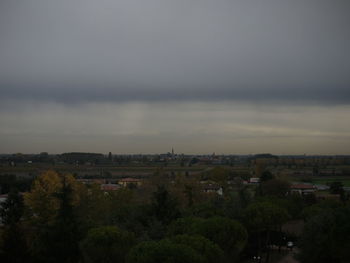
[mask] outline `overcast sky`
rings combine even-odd
[[[168,152],[173,146],[176,152],[193,153],[254,153],[269,152],[277,154],[350,154],[350,1],[345,0],[99,0],[0,0],[0,153],[33,153],[43,151],[54,153],[77,151],[125,153],[143,153]]]

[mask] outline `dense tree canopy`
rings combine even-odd
[[[123,187],[114,191],[105,191],[97,183],[81,184],[72,175],[49,171],[44,173],[36,178],[30,190],[22,195],[15,191],[10,193],[7,199],[0,207],[0,215],[3,224],[0,228],[0,254],[2,261],[7,262],[69,263],[84,262],[168,263],[213,263],[242,262],[254,255],[261,255],[268,263],[271,245],[283,245],[283,225],[291,219],[302,219],[307,223],[299,243],[301,263],[332,262],[338,263],[347,262],[346,254],[350,247],[350,215],[349,204],[335,200],[322,201],[305,196],[286,194],[289,184],[284,181],[267,177],[261,184],[226,183],[231,176],[231,168],[215,167],[193,177],[188,173],[168,173],[162,168],[141,187],[131,188]],[[224,196],[203,192],[200,180],[209,175],[217,184],[225,181]],[[111,173],[108,180],[115,180]]]
[[[216,244],[208,239],[200,235],[178,235],[176,236],[171,238],[171,241],[177,244],[182,244],[190,247],[193,249],[205,258],[207,263],[219,263],[224,262],[224,253],[220,247]]]
[[[187,234],[197,234],[202,236],[210,240],[219,246],[225,253],[231,257],[236,257],[238,254],[244,247],[247,240],[247,233],[245,229],[239,222],[223,217],[213,217],[208,219],[196,218],[182,218],[172,223],[169,227],[168,231],[170,235]]]
[[[334,209],[331,213],[326,210],[321,211],[317,214],[308,220],[306,225],[299,245],[301,249],[300,258],[303,263],[322,263],[337,262],[335,263],[349,262],[350,240],[350,207],[340,207]]]
[[[133,234],[113,226],[106,226],[90,229],[85,239],[81,243],[82,252],[84,256],[85,261],[93,263],[102,262],[110,263],[115,262],[121,262],[121,263],[125,261],[125,257],[128,253],[130,249],[135,243],[135,238]]]
[[[133,248],[128,255],[127,259],[127,263],[162,263],[166,262],[177,263],[205,263],[206,259],[192,248],[188,246],[181,244],[174,243],[169,240],[162,240],[157,242],[153,241],[144,242],[139,244]]]

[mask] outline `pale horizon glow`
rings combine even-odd
[[[214,152],[218,154],[254,154],[258,153],[287,154],[322,154],[326,155],[349,154],[350,144],[350,126],[347,121],[350,106],[335,106],[327,108],[316,106],[291,106],[275,105],[271,106],[242,103],[222,102],[218,103],[186,102],[147,103],[135,102],[122,104],[100,103],[83,104],[76,107],[52,103],[40,104],[29,103],[13,110],[0,113],[2,124],[0,131],[1,144],[2,152],[38,153],[44,151],[51,153],[74,152],[78,151],[107,153],[111,151],[115,154],[161,153],[168,152],[173,146],[177,153],[194,154],[208,154]],[[12,145],[18,145],[15,149]]]

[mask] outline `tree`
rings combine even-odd
[[[16,175],[8,174],[4,174],[0,176],[0,194],[5,194],[9,192],[10,192],[11,188],[15,185],[16,181]]]
[[[344,187],[343,183],[338,181],[337,181],[330,183],[330,188],[329,190],[331,194],[336,194],[340,195],[341,200],[345,201],[345,192],[343,187]]]
[[[200,221],[195,228],[195,233],[203,236],[217,244],[222,248],[228,258],[232,260],[236,259],[245,246],[247,239],[247,232],[245,228],[237,221],[228,218],[222,217],[213,217]]]
[[[168,226],[167,231],[167,235],[169,236],[173,236],[187,234],[195,234],[197,225],[201,223],[204,219],[196,217],[183,217],[185,218],[180,218],[174,221]]]
[[[39,225],[44,225],[48,224],[52,222],[56,214],[56,212],[59,206],[59,202],[53,193],[57,193],[61,187],[61,183],[60,176],[56,172],[52,171],[47,171],[38,177],[34,182],[31,190],[29,193],[25,193],[24,197],[24,201],[29,213],[32,215],[35,215],[35,217],[30,217]]]
[[[263,181],[261,184],[261,190],[263,195],[267,195],[279,197],[285,197],[288,192],[290,188],[290,183],[289,183],[286,181],[278,179],[270,179],[272,180]]]
[[[340,201],[334,200],[325,200],[313,205],[305,207],[302,211],[302,216],[305,221],[309,221],[308,220],[313,218],[313,217],[317,216],[322,213],[330,213],[330,214],[334,213],[334,209],[342,207],[342,203]]]
[[[171,192],[176,198],[177,199],[179,204],[183,209],[190,208],[201,200],[203,195],[201,187],[199,182],[200,178],[200,175],[195,175],[189,176],[188,172],[186,170],[185,174],[181,174],[181,173],[176,174],[174,182],[169,188]]]
[[[175,221],[169,226],[168,231],[168,235],[179,235],[183,234],[200,235],[210,240],[216,244],[225,252],[225,256],[231,260],[236,259],[244,247],[246,243],[247,239],[247,233],[244,227],[237,221],[222,217],[214,217],[206,219],[192,217],[188,218],[182,218]]]
[[[261,256],[263,244],[262,243],[262,237],[265,233],[265,242],[264,247],[269,248],[270,243],[270,234],[273,229],[278,229],[289,217],[288,212],[284,209],[270,202],[264,201],[250,204],[246,209],[244,215],[245,221],[248,229],[253,233],[257,234],[257,244],[255,244],[253,248],[257,250],[257,255]],[[270,261],[269,260],[269,249],[267,251],[266,262]]]
[[[135,243],[135,238],[133,234],[113,226],[106,226],[90,229],[86,237],[81,243],[82,252],[86,263],[104,262],[108,263],[117,262],[124,262],[125,258],[128,253],[130,249]]]
[[[241,188],[235,191],[230,191],[226,193],[225,204],[225,215],[233,219],[241,219],[243,212],[243,211],[252,200],[253,199],[253,195],[249,189],[248,187],[241,187]]]
[[[23,214],[24,208],[23,199],[17,190],[11,190],[6,201],[1,204],[0,210],[0,214],[1,222],[3,223],[2,244],[1,251],[2,249],[1,256],[2,262],[21,263],[21,262],[30,261],[29,257],[28,248],[26,243],[25,234],[22,226],[21,221]]]
[[[62,183],[62,187],[61,191],[55,194],[55,195],[59,202],[59,206],[53,225],[49,227],[48,251],[48,257],[52,257],[52,262],[56,262],[58,263],[65,262],[69,262],[74,263],[78,261],[79,255],[79,249],[78,245],[80,237],[79,228],[74,211],[73,202],[72,203],[73,195],[73,191],[71,187],[67,182],[65,176],[61,177]]]
[[[127,263],[166,263],[164,262],[173,263],[204,263],[206,262],[205,258],[190,247],[182,244],[178,244],[174,243],[167,239],[165,239],[157,242],[153,241],[143,242],[132,248],[127,257]]]
[[[25,194],[24,199],[27,212],[27,217],[30,228],[30,243],[31,249],[37,261],[48,262],[75,262],[78,253],[77,244],[77,239],[80,237],[78,231],[78,225],[76,221],[77,216],[75,212],[75,208],[80,202],[80,191],[82,186],[78,184],[72,175],[67,175],[59,174],[53,171],[48,171],[39,176],[34,182],[31,192]]]
[[[224,253],[222,249],[216,244],[208,239],[202,236],[198,235],[178,235],[176,236],[171,238],[172,243],[181,244],[191,247],[193,249],[205,258],[207,263],[219,263],[224,262]]]
[[[176,200],[171,196],[164,186],[158,186],[157,190],[153,194],[153,200],[152,204],[153,212],[156,218],[163,223],[166,224],[170,223],[171,221],[175,219],[180,215],[177,204]]]
[[[228,179],[229,179],[230,174],[230,170],[226,168],[222,167],[215,167],[215,168],[208,172],[208,179],[221,184],[226,184]]]
[[[84,186],[78,183],[72,175],[68,174],[59,174],[54,171],[47,171],[40,175],[34,182],[30,192],[24,194],[24,202],[30,216],[31,215],[36,215],[33,217],[31,217],[32,221],[37,224],[42,226],[52,223],[56,216],[60,203],[59,199],[57,198],[57,194],[61,191],[63,186],[63,182],[68,185],[72,190],[71,202],[75,205],[78,205],[80,202],[80,194]]]
[[[5,202],[1,203],[0,214],[1,220],[4,225],[9,225],[19,223],[19,222],[23,215],[24,208],[23,199],[16,189],[13,189],[9,194]]]
[[[316,263],[337,262],[341,263],[349,262],[350,238],[350,207],[340,207],[333,210],[333,212],[325,211],[321,212],[307,221],[302,236],[300,240],[299,245],[301,251],[299,257],[302,263]]]
[[[269,170],[265,170],[262,174],[260,180],[262,181],[260,182],[265,182],[269,180],[275,179],[275,177]]]

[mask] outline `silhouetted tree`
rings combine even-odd
[[[205,263],[205,258],[193,249],[191,247],[181,244],[174,243],[169,240],[165,239],[157,242],[153,241],[143,242],[134,247],[130,252],[127,257],[127,263],[162,263],[166,262],[177,263]]]
[[[79,247],[78,245],[80,236],[79,232],[79,228],[76,220],[76,216],[74,212],[74,208],[72,202],[73,197],[72,195],[73,191],[71,187],[67,182],[65,175],[62,178],[62,187],[61,191],[55,194],[56,197],[59,201],[59,207],[54,223],[51,227],[51,236],[50,240],[51,246],[49,250],[54,262],[60,263],[63,262],[77,262],[79,255]]]
[[[265,182],[273,179],[276,177],[268,170],[266,170],[262,173],[261,178],[261,182]]]
[[[97,263],[102,262],[109,263],[118,262],[122,263],[125,261],[125,257],[128,253],[130,249],[135,243],[135,238],[133,234],[126,231],[123,231],[116,227],[110,226],[107,226],[90,229],[86,237],[81,243],[82,250],[84,257],[85,261],[89,263]]]
[[[329,211],[322,211],[307,221],[301,238],[299,244],[301,250],[300,259],[302,263],[336,263],[349,262],[350,236],[350,211],[349,207],[338,207],[331,212]]]
[[[178,209],[178,205],[176,200],[171,196],[164,186],[158,186],[157,190],[153,194],[153,199],[152,206],[155,217],[160,221],[165,224],[167,224],[178,217],[179,217],[180,213]]]
[[[28,250],[22,225],[21,226],[21,221],[23,214],[24,208],[23,199],[17,190],[11,190],[6,201],[1,204],[0,211],[0,217],[3,224],[2,245],[1,262],[6,262],[17,263],[26,262],[30,261]]]

